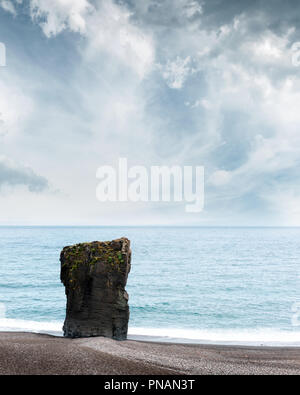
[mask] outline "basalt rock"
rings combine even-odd
[[[127,335],[129,316],[128,295],[125,288],[130,269],[131,253],[129,240],[124,238],[108,242],[98,242],[86,243],[65,247],[61,253],[61,280],[65,286],[67,300],[66,317],[63,329],[65,337],[77,338],[84,337],[102,336],[125,341]]]

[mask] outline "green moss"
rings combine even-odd
[[[71,286],[74,289],[79,286],[79,277],[80,269],[84,267],[89,270],[93,270],[97,264],[104,264],[108,273],[115,271],[121,272],[121,265],[125,263],[121,251],[115,251],[111,246],[110,242],[101,243],[99,242],[93,242],[91,243],[79,244],[68,248],[65,252],[65,260],[63,267],[69,268],[68,275]]]

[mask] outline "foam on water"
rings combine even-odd
[[[211,344],[228,345],[271,346],[278,347],[282,346],[291,347],[300,347],[300,332],[293,332],[261,329],[259,330],[191,330],[171,328],[137,328],[129,328],[128,340],[135,340],[153,342],[169,342],[191,344]],[[7,332],[25,332],[45,334],[56,336],[63,336],[62,328],[63,322],[44,322],[30,321],[2,318],[0,321],[0,331]]]
[[[201,344],[237,345],[264,346],[277,346],[300,347],[300,332],[294,332],[262,329],[250,330],[186,330],[170,328],[131,328],[129,332],[129,338],[133,340],[149,341],[170,342],[180,343]]]
[[[14,319],[2,318],[0,321],[0,332],[30,332],[35,333],[48,334],[56,336],[63,336],[62,327],[62,322],[44,322],[30,321]]]

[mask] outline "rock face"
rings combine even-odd
[[[66,318],[63,329],[65,337],[77,338],[82,337],[102,336],[125,341],[127,335],[129,316],[128,295],[125,288],[130,268],[131,257],[130,242],[126,237],[109,242],[98,242],[86,243],[65,247],[61,253],[61,280],[64,285],[67,298]]]

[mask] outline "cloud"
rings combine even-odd
[[[13,83],[13,76],[6,74],[7,78],[0,79],[0,142],[3,137],[10,138],[21,132],[25,122],[32,115],[34,106],[32,98],[22,90],[22,88]]]
[[[119,6],[111,0],[101,1],[96,1],[94,6],[87,0],[54,0],[50,2],[47,0],[30,0],[30,6],[31,16],[34,22],[38,23],[47,37],[55,36],[66,30],[81,34],[86,40],[86,48],[85,55],[88,59],[95,58],[100,55],[103,51],[109,54],[123,63],[133,70],[142,78],[150,71],[153,65],[155,56],[155,52],[151,36],[135,26],[130,20],[130,14],[126,7]]]
[[[185,59],[178,57],[173,61],[169,60],[165,66],[160,65],[159,67],[162,69],[162,73],[163,77],[166,81],[169,87],[175,89],[180,89],[183,87],[184,83],[191,71],[190,65],[191,59],[188,55]]]
[[[16,14],[16,10],[14,4],[9,0],[1,0],[0,3],[0,7],[1,7],[6,11],[10,13],[15,16]]]
[[[48,190],[48,182],[45,178],[34,173],[32,169],[17,164],[3,156],[0,159],[0,188],[7,186],[12,187],[19,186],[23,186],[27,187],[30,192],[42,192]]]
[[[187,27],[188,29],[193,28],[198,25],[199,22],[203,15],[203,7],[204,1],[194,0],[166,0],[162,1],[158,0],[146,0],[142,1],[128,0],[125,2],[133,13],[132,18],[144,25],[149,25],[153,28],[159,26],[169,27],[175,26],[178,28]],[[119,1],[119,3],[124,3],[123,1]]]
[[[74,32],[84,33],[86,30],[86,15],[94,9],[88,0],[51,0],[51,2],[47,0],[30,0],[30,11],[32,19],[42,27],[43,31],[47,37],[55,36],[63,31],[63,30],[68,29]]]
[[[288,174],[298,167],[300,151],[300,142],[297,131],[300,123],[299,112],[297,108],[300,79],[299,70],[293,68],[290,48],[299,30],[299,22],[297,15],[293,19],[294,9],[287,7],[290,24],[281,24],[280,29],[274,23],[279,17],[278,8],[269,13],[269,7],[242,7],[236,2],[226,2],[226,7],[218,2],[219,10],[214,14],[217,2],[208,2],[204,5],[200,24],[194,25],[190,31],[179,26],[171,32],[173,39],[163,36],[158,37],[169,57],[172,52],[179,54],[181,59],[189,58],[193,68],[177,75],[184,75],[184,80],[179,78],[177,85],[181,92],[176,97],[177,101],[180,97],[185,105],[185,133],[180,136],[185,153],[183,160],[198,160],[206,165],[209,182],[206,191],[212,217],[217,218],[220,210],[212,203],[217,196],[218,206],[229,212],[227,202],[231,201],[234,206],[237,198],[244,203],[243,209],[245,216],[256,204],[258,213],[263,201],[275,218],[282,218],[278,209],[280,200],[284,194],[284,190],[276,197],[276,191],[285,178],[285,188],[288,198],[290,189],[297,180]],[[176,82],[176,72],[164,74],[170,87]],[[195,119],[199,129],[189,127],[191,119]],[[145,14],[139,14],[140,18],[146,18]],[[242,215],[236,208],[236,216]],[[157,34],[161,36],[161,30],[157,29]],[[171,127],[173,135],[176,129]],[[164,64],[171,64],[171,59]],[[286,217],[285,224],[290,220]]]
[[[275,0],[271,2],[230,0],[151,0],[61,1],[31,0],[31,18],[18,25],[18,41],[8,34],[9,64],[0,80],[0,128],[1,150],[6,156],[26,161],[30,156],[32,168],[38,169],[69,195],[74,211],[79,203],[87,220],[105,216],[106,207],[98,207],[94,201],[94,170],[102,164],[114,164],[120,155],[127,157],[132,164],[205,165],[207,178],[206,196],[207,212],[196,218],[184,218],[183,222],[207,220],[210,224],[230,221],[263,220],[265,211],[281,222],[283,216],[292,217],[292,211],[285,210],[280,200],[295,203],[300,196],[300,191],[296,188],[300,151],[299,129],[300,119],[298,110],[300,81],[299,69],[292,65],[292,44],[300,39],[300,2]],[[2,18],[0,32],[16,28],[10,25],[16,18]],[[27,8],[15,3],[15,10],[26,12]],[[16,44],[22,41],[23,51]],[[107,216],[114,215],[114,207]],[[41,28],[29,26],[32,22]]]
[[[103,52],[113,57],[114,61],[119,61],[137,73],[138,76],[142,79],[151,71],[154,64],[155,56],[155,50],[153,41],[151,35],[131,22],[131,15],[126,7],[116,5],[112,0],[108,0],[103,2],[98,1],[95,10],[89,17],[87,23],[88,27],[86,36],[88,40],[87,47],[85,54],[88,58],[96,59]]]

